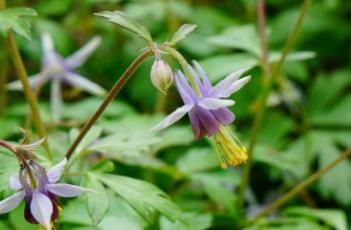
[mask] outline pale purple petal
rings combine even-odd
[[[61,113],[63,106],[62,96],[61,91],[61,83],[59,79],[58,78],[54,78],[52,79],[51,88],[51,108],[52,118],[55,122],[59,121],[61,117]]]
[[[50,168],[47,172],[47,177],[50,183],[56,183],[61,177],[63,173],[65,165],[66,165],[67,161],[67,159],[65,158],[57,164]]]
[[[9,181],[9,187],[14,190],[18,190],[22,189],[22,186],[20,182],[19,178],[17,174],[14,174],[10,176]]]
[[[199,63],[194,60],[192,62],[195,67],[197,72],[198,72],[201,77],[202,81],[204,85],[207,89],[211,89],[212,87],[212,85],[209,80],[207,75]]]
[[[3,214],[11,211],[17,207],[23,199],[25,195],[25,192],[23,191],[19,191],[13,195],[1,201],[0,202],[0,214]]]
[[[205,109],[210,110],[216,110],[225,107],[231,106],[235,104],[236,103],[232,100],[228,99],[220,99],[207,97],[199,101],[198,105]]]
[[[172,113],[170,114],[164,119],[156,125],[149,131],[151,132],[156,132],[163,129],[168,127],[173,124],[179,120],[186,114],[194,107],[194,104],[187,104],[177,109]]]
[[[32,201],[31,199],[30,209],[31,213],[36,220],[48,230],[51,229],[51,224],[50,224],[53,211],[53,206],[52,202],[47,196],[42,193],[38,192],[40,191],[35,191],[33,194]]]
[[[236,81],[237,81],[242,74],[251,68],[252,67],[248,67],[239,70],[232,73],[222,80],[217,83],[211,91],[211,95],[213,94],[217,95],[217,93],[219,93],[225,90]]]
[[[194,128],[194,125],[200,127],[200,132],[199,136],[194,135],[196,139],[199,139],[206,135],[210,136],[216,132],[217,132],[219,124],[215,117],[210,111],[198,106],[195,109],[190,111],[189,114],[190,119],[193,126]],[[193,119],[196,118],[195,120]]]
[[[42,35],[42,45],[44,54],[45,54],[49,53],[54,52],[54,46],[52,38],[50,34],[46,33],[45,33],[43,34]]]
[[[66,72],[66,73],[64,78],[66,82],[73,86],[84,90],[90,93],[99,96],[101,96],[105,95],[106,91],[100,86],[84,77],[75,73],[71,72]]]
[[[219,122],[222,124],[227,125],[233,122],[235,118],[234,114],[227,108],[219,108],[221,109],[211,111]]]
[[[46,75],[44,76],[40,73],[33,75],[29,77],[29,83],[32,89],[34,89],[39,84],[43,84],[48,81],[49,77]],[[9,82],[11,83],[7,84],[7,89],[12,90],[21,90],[23,89],[22,84],[18,79],[17,81]]]
[[[93,38],[89,41],[89,42],[80,49],[65,59],[65,64],[71,69],[76,68],[82,65],[86,60],[98,46],[101,42],[101,37],[97,36]]]
[[[190,86],[188,82],[185,77],[181,71],[178,71],[175,75],[175,80],[176,86],[181,97],[184,103],[187,104],[196,102],[198,99],[198,98],[194,91]]]
[[[42,60],[44,67],[48,67],[53,65],[57,65],[57,61],[61,58],[59,56],[55,51],[54,46],[52,38],[49,33],[46,33],[42,34],[42,40],[43,58]]]
[[[79,195],[83,192],[93,192],[95,191],[86,188],[74,185],[66,184],[48,184],[47,187],[48,191],[56,195],[63,197],[74,197]]]
[[[239,90],[246,84],[248,83],[251,78],[251,76],[247,76],[243,78],[240,78],[242,79],[236,81],[230,85],[226,88],[221,91],[218,91],[217,94],[218,97],[228,97]]]
[[[205,130],[201,127],[201,123],[200,120],[199,120],[196,112],[194,112],[190,111],[188,114],[190,119],[195,139],[198,139],[206,135],[203,131]]]

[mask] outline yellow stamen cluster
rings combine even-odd
[[[242,163],[245,163],[248,158],[247,151],[245,147],[241,144],[239,140],[229,129],[221,125],[218,131],[213,137],[214,141],[214,145],[219,157],[221,168],[225,169],[230,165],[236,166]]]

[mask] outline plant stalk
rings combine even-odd
[[[287,193],[277,200],[274,203],[267,207],[259,213],[251,220],[248,222],[251,224],[255,222],[264,216],[265,216],[281,206],[307,187],[313,183],[322,176],[329,171],[339,164],[341,162],[351,156],[351,149],[349,149],[344,152],[336,159],[330,163],[326,166],[320,169],[305,180],[296,186]]]
[[[302,5],[300,11],[297,21],[283,49],[282,54],[278,62],[273,70],[271,77],[267,79],[267,81],[265,85],[261,96],[258,103],[258,110],[254,122],[251,134],[249,141],[248,152],[248,160],[245,168],[244,169],[243,177],[239,193],[239,204],[242,209],[244,205],[244,194],[249,182],[251,168],[252,164],[252,160],[253,152],[257,139],[258,134],[260,130],[264,115],[266,107],[266,102],[272,87],[276,81],[279,76],[280,71],[283,64],[294,43],[296,40],[302,24],[303,20],[311,2],[311,0],[304,0]]]
[[[269,76],[269,69],[268,56],[267,37],[265,27],[266,29],[265,10],[265,0],[258,0],[257,7],[257,18],[258,22],[259,34],[261,49],[261,64],[265,78]]]
[[[36,129],[40,138],[44,138],[47,136],[45,128],[41,118],[36,98],[31,88],[28,80],[28,76],[17,46],[15,40],[13,33],[10,31],[7,38],[7,42],[10,53],[18,75],[23,87],[23,90],[30,108],[33,118]],[[52,156],[49,149],[47,138],[43,144],[43,145],[46,150],[47,155],[49,160],[52,160]]]
[[[130,78],[132,75],[143,61],[152,54],[152,53],[151,49],[148,49],[138,56],[126,70],[108,93],[98,108],[85,124],[81,130],[79,134],[72,144],[68,150],[66,154],[66,158],[68,159],[71,157],[79,143],[80,143],[85,136],[93,125],[98,119],[102,114],[109,104],[113,99],[120,91],[121,89]]]

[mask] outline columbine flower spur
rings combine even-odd
[[[226,168],[228,164],[232,165],[236,165],[246,161],[247,159],[246,149],[241,145],[239,141],[229,129],[225,127],[233,122],[235,118],[234,114],[226,107],[234,105],[234,101],[229,99],[225,99],[237,91],[242,87],[250,80],[250,76],[238,79],[247,69],[243,69],[231,74],[214,86],[210,83],[207,75],[199,64],[194,61],[195,70],[189,65],[190,72],[193,76],[199,92],[195,91],[191,86],[181,71],[175,72],[175,80],[177,89],[184,103],[184,105],[176,110],[151,129],[151,131],[158,131],[171,125],[180,119],[188,113],[193,129],[195,139],[199,139],[205,136],[211,136],[219,156],[221,167]]]
[[[75,69],[81,66],[97,47],[101,41],[100,37],[93,37],[87,44],[67,58],[63,58],[60,54],[55,51],[52,39],[49,34],[42,34],[43,56],[43,63],[42,71],[39,73],[29,77],[30,86],[34,89],[38,89],[47,81],[51,80],[51,103],[53,120],[58,121],[60,117],[60,113],[62,105],[61,84],[64,82],[74,87],[76,87],[86,91],[94,95],[101,96],[105,94],[105,90],[103,88],[82,76],[74,72]],[[15,81],[8,84],[8,89],[13,90],[21,90],[22,86],[20,81]]]
[[[20,145],[16,146],[8,144],[8,148],[16,154],[21,162],[21,167],[18,175],[12,175],[9,180],[9,185],[11,189],[17,191],[15,194],[1,201],[0,202],[0,214],[4,214],[13,210],[24,200],[26,204],[24,214],[26,220],[31,223],[43,225],[47,230],[51,229],[51,223],[58,218],[59,212],[59,204],[56,196],[67,197],[78,196],[81,192],[93,191],[79,186],[67,184],[57,183],[61,177],[67,161],[65,157],[60,163],[47,170],[42,166],[33,160],[28,160],[20,156],[22,152],[32,151],[42,143],[41,141],[28,145]]]

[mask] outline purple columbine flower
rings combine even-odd
[[[197,89],[197,91],[193,89],[181,71],[175,72],[175,80],[177,89],[184,103],[184,105],[176,110],[151,129],[151,131],[158,131],[171,125],[187,114],[189,115],[193,130],[195,139],[199,139],[205,136],[213,136],[215,145],[220,157],[221,166],[225,168],[227,164],[237,165],[247,159],[246,151],[237,138],[225,127],[233,122],[235,118],[234,114],[227,108],[235,103],[232,99],[226,99],[241,88],[249,81],[251,77],[247,76],[240,79],[241,74],[248,70],[247,68],[234,72],[214,86],[210,82],[207,75],[199,64],[194,61],[193,63],[195,70],[189,65],[189,69],[194,78]]]
[[[64,59],[59,53],[55,51],[53,42],[51,36],[46,33],[42,35],[43,56],[42,67],[42,71],[39,73],[29,77],[30,86],[34,89],[38,89],[45,83],[51,79],[51,103],[53,120],[57,122],[60,118],[60,112],[62,108],[62,103],[61,86],[63,82],[86,91],[94,95],[101,96],[105,95],[105,90],[97,84],[74,72],[75,69],[81,66],[97,47],[101,41],[101,37],[94,37],[83,47],[71,55]],[[11,90],[21,90],[22,86],[20,81],[15,81],[8,84],[8,88]]]
[[[34,224],[39,224],[43,226],[47,229],[51,229],[51,223],[58,218],[59,210],[59,204],[56,196],[67,197],[73,197],[77,196],[82,192],[93,191],[79,186],[67,184],[57,183],[61,177],[67,161],[65,157],[61,162],[47,170],[39,164],[32,160],[28,160],[27,167],[22,166],[18,175],[11,175],[9,182],[10,188],[17,191],[15,194],[9,197],[4,200],[0,201],[0,215],[9,212],[14,209],[24,200],[26,204],[24,216],[27,221]]]

